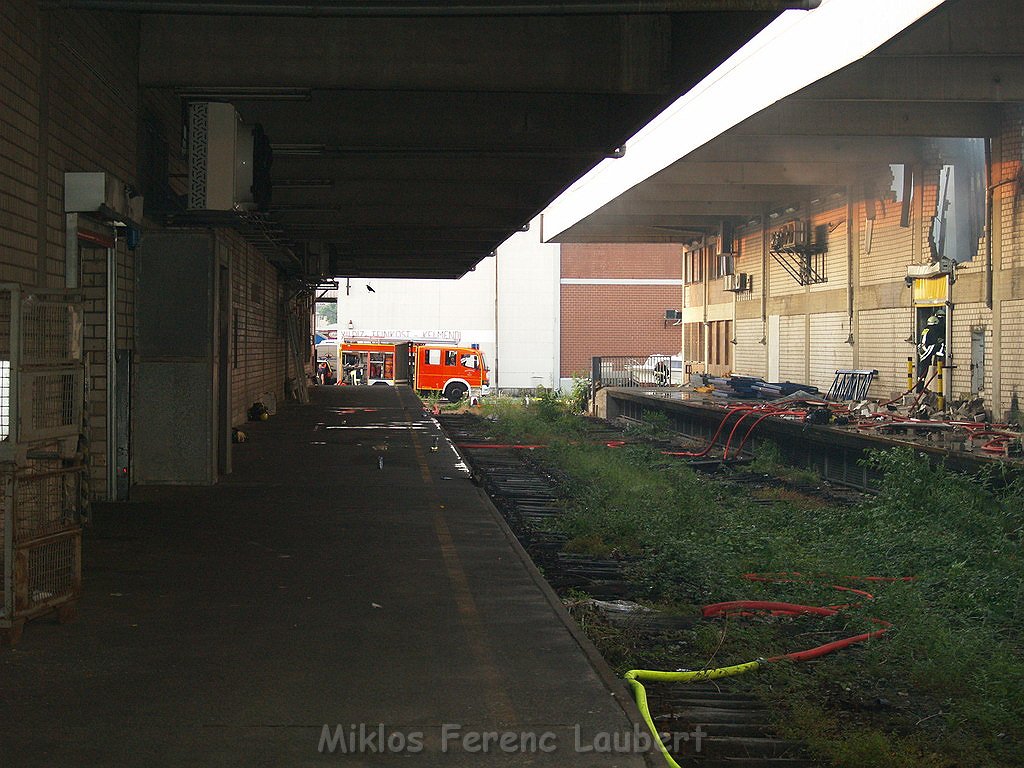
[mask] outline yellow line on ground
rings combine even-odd
[[[482,676],[482,686],[488,691],[487,704],[493,718],[503,723],[517,723],[516,714],[506,689],[505,681],[495,662],[495,653],[489,641],[452,535],[443,512],[444,508],[433,477],[417,430],[413,429],[410,410],[405,401],[405,394],[400,392],[399,397],[403,407],[410,437],[432,512],[432,521],[448,577],[451,582],[455,601],[468,644]]]

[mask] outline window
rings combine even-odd
[[[703,278],[703,271],[704,249],[697,249],[683,254],[684,278],[684,283],[689,284],[702,282]]]
[[[427,349],[426,354],[425,361],[427,365],[441,365],[441,350],[437,349]]]
[[[445,366],[453,366],[457,365],[457,352],[454,350],[445,350]]]
[[[474,354],[464,354],[461,359],[461,363],[463,367],[474,369],[478,369],[478,357]]]
[[[704,354],[704,327],[703,323],[697,322],[692,323],[686,323],[684,327],[684,357],[686,361],[702,361]]]

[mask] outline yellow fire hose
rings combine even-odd
[[[648,706],[646,690],[641,681],[658,682],[702,682],[741,674],[758,669],[767,662],[763,658],[753,661],[731,666],[713,669],[671,672],[650,670],[631,670],[625,673],[624,678],[632,689],[638,707],[645,722],[668,765],[672,768],[681,768],[668,751],[664,744],[654,723]]]

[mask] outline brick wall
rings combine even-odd
[[[819,388],[823,393],[827,392],[833,381],[836,369],[851,369],[853,365],[853,346],[847,343],[851,330],[847,312],[813,313],[809,319],[809,383]]]
[[[598,355],[620,355],[679,354],[682,344],[681,327],[664,321],[664,309],[679,307],[679,286],[561,285],[561,377],[568,377],[591,370],[591,357]]]
[[[1004,415],[1012,406],[1015,397],[1018,402],[1018,408],[1024,408],[1024,345],[1020,344],[1024,336],[1024,298],[1017,298],[1002,301],[1000,307],[1001,332],[999,341],[1001,345],[1001,404]]]
[[[280,399],[284,396],[286,370],[285,321],[283,309],[284,292],[276,271],[264,258],[232,231],[222,230],[217,233],[218,260],[229,265],[231,278],[230,341],[229,345],[232,407],[231,418],[233,426],[244,423],[250,406],[261,393],[272,392]]]
[[[40,201],[45,198],[45,185],[41,191],[38,157],[41,145],[39,85],[42,71],[40,34],[37,25],[36,3],[29,0],[15,0],[0,4],[0,84],[0,182],[0,250],[0,281],[33,284],[37,281],[38,269]]]
[[[586,244],[566,243],[561,245],[561,278],[664,278],[681,279],[681,247],[677,244]]]
[[[742,375],[763,377],[767,375],[767,358],[766,345],[759,343],[765,333],[761,318],[741,319],[735,322],[735,330],[737,343],[734,348],[734,363],[733,368],[735,373]]]
[[[952,357],[951,361],[955,366],[951,372],[952,377],[950,393],[955,398],[963,398],[974,394],[972,387],[972,365],[976,362],[972,358],[972,337],[974,329],[981,329],[984,335],[984,358],[979,361],[984,371],[984,380],[982,396],[989,397],[992,390],[992,313],[984,303],[957,303],[952,311],[951,344]]]
[[[678,354],[682,346],[682,328],[664,320],[664,310],[682,308],[682,259],[680,247],[675,244],[563,244],[561,248],[560,339],[561,377],[568,377],[590,370],[591,358],[596,355],[621,355]],[[614,281],[610,284],[572,284],[582,280]],[[645,284],[630,281],[652,281]]]
[[[806,316],[802,314],[781,317],[780,322],[779,355],[779,371],[781,380],[802,383],[807,382],[807,347]]]
[[[1021,224],[1024,213],[1024,189],[1021,182],[1024,165],[1024,129],[1021,124],[1024,119],[1024,107],[1015,106],[1005,108],[1000,138],[1000,155],[993,173],[993,182],[1001,185],[994,190],[996,211],[993,222],[1001,228],[1001,240],[1002,244],[1001,265],[1003,269],[1024,266],[1024,228]]]
[[[906,275],[906,266],[912,262],[914,227],[900,227],[901,204],[890,199],[875,203],[875,216],[871,238],[871,249],[867,249],[868,233],[866,204],[861,202],[857,207],[861,222],[859,243],[860,251],[859,255],[860,265],[858,280],[860,285],[869,285],[888,282]]]
[[[856,335],[859,357],[858,367],[862,369],[878,369],[877,374],[870,393],[876,397],[893,397],[906,390],[907,375],[906,370],[906,357],[914,354],[914,346],[904,340],[913,333],[913,310],[908,307],[860,311]]]

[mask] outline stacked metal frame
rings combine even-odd
[[[79,447],[85,394],[85,371],[83,349],[82,307],[78,296],[64,291],[31,291],[14,284],[0,284],[0,542],[0,572],[3,584],[3,601],[0,605],[0,631],[12,645],[18,640],[26,620],[54,612],[63,620],[73,615],[81,589],[81,516],[85,467]]]

